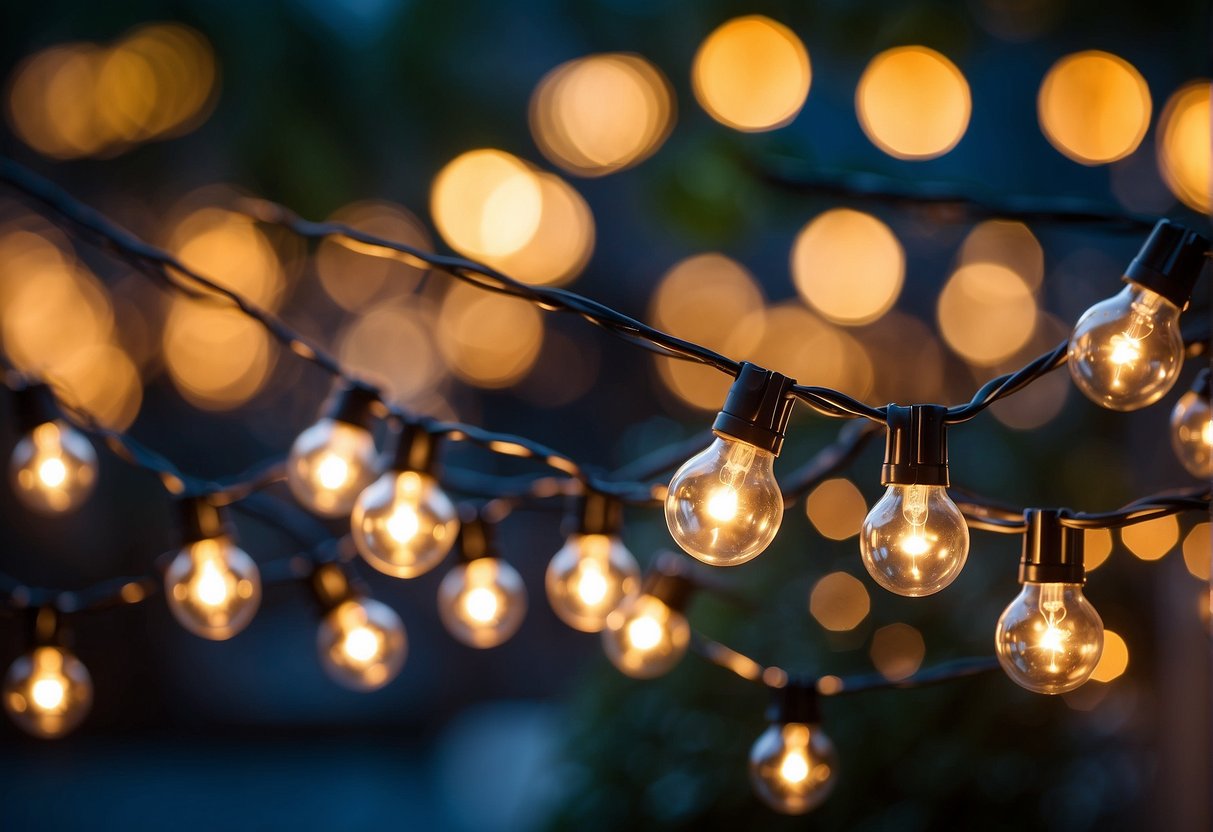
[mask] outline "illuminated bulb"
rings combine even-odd
[[[253,559],[224,535],[195,541],[184,546],[173,559],[165,574],[165,590],[169,608],[181,625],[196,635],[213,640],[225,640],[240,632],[251,620],[259,605],[261,591],[259,571]]]
[[[996,652],[1001,665],[1010,678],[1022,687],[1038,693],[1059,694],[1075,689],[1089,679],[1099,661],[1103,644],[1103,624],[1097,612],[1084,596],[1079,583],[1042,583],[1026,582],[1020,594],[1004,611],[997,625]]]
[[[485,556],[458,564],[443,579],[439,587],[438,602],[440,617],[447,630],[458,640],[472,647],[487,648],[498,646],[510,638],[520,627],[526,613],[527,597],[522,578],[512,566],[498,558]]]
[[[20,657],[11,665],[5,678],[3,691],[4,707],[16,725],[33,736],[49,739],[61,737],[79,725],[91,709],[93,690],[92,681],[86,667],[68,650],[56,646],[41,646]]]
[[[1126,287],[1115,297],[1102,301],[1085,312],[1075,326],[1068,348],[1068,367],[1074,383],[1088,398],[1104,407],[1120,411],[1136,410],[1156,402],[1172,388],[1182,366],[1184,347],[1179,325],[1180,310],[1186,305],[1205,258],[1208,240],[1164,219],[1158,223],[1125,274]]]
[[[638,591],[640,583],[639,568],[634,557],[617,535],[617,503],[594,496],[582,499],[581,532],[570,535],[565,544],[550,561],[545,575],[545,588],[552,608],[565,624],[584,632],[599,632],[605,627],[607,615],[625,599]]]
[[[63,513],[79,507],[93,490],[97,477],[97,458],[94,448],[85,436],[62,420],[54,420],[37,425],[18,442],[12,453],[10,469],[16,495],[26,507],[44,513]]]
[[[903,407],[891,405],[887,408],[888,434],[882,481],[888,486],[884,495],[872,508],[863,522],[860,538],[861,557],[867,571],[883,588],[900,595],[918,597],[936,593],[952,583],[962,570],[968,555],[969,535],[965,519],[947,493],[946,408],[930,405]]]
[[[374,392],[366,388],[348,385],[339,391],[327,416],[302,432],[293,444],[287,459],[287,482],[297,501],[312,512],[325,517],[337,517],[349,514],[361,492],[376,478],[378,463],[374,440],[370,430],[374,423],[374,411],[382,406]]]
[[[808,812],[820,805],[833,790],[838,766],[836,753],[832,742],[820,727],[816,688],[810,683],[789,682],[786,687],[774,690],[772,702],[768,712],[769,725],[751,747],[749,768],[752,787],[759,798],[771,808],[783,814],[796,815]]]
[[[351,598],[338,604],[324,616],[317,633],[317,647],[321,663],[326,673],[338,684],[357,691],[371,691],[384,686],[399,674],[407,656],[407,641],[404,626],[399,616],[387,605],[369,598]]]
[[[623,673],[634,678],[653,678],[669,672],[684,657],[690,642],[690,626],[682,611],[690,585],[680,576],[654,573],[647,578],[640,594],[626,598],[606,616],[602,637],[605,651],[611,662]]]
[[[1210,371],[1205,368],[1198,377],[1193,387],[1180,398],[1172,412],[1171,421],[1173,449],[1186,470],[1194,476],[1207,481],[1213,477],[1213,409],[1210,402]]]
[[[781,447],[793,400],[787,396],[792,380],[745,363],[713,427],[717,437],[708,448],[681,466],[670,483],[665,504],[666,523],[675,541],[688,553],[711,566],[733,566],[751,560],[767,548],[780,528],[784,507],[783,497],[773,472],[774,460]]]

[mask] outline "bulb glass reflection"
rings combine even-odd
[[[743,442],[717,437],[709,447],[683,465],[671,480],[665,504],[666,521],[673,538],[687,552],[705,563],[717,566],[732,566],[751,560],[767,548],[780,527],[784,508],[782,495],[773,473],[774,455]]]
[[[1169,300],[1146,288],[1130,282],[1119,294],[1092,307],[1079,319],[1071,338],[1068,351],[1068,366],[1075,384],[1088,398],[1106,408],[1121,411],[1135,410],[1158,401],[1173,385],[1183,364],[1183,342],[1179,327],[1180,309]]]
[[[1099,615],[1083,594],[1080,584],[1026,582],[1019,596],[1006,608],[998,622],[996,636],[996,651],[1000,664],[1011,679],[1024,688],[1038,693],[1057,694],[1075,689],[1089,679],[1099,661],[1103,644],[1103,625]]]
[[[618,537],[598,534],[573,534],[550,562],[545,577],[545,588],[553,610],[569,626],[585,632],[599,632],[605,627],[607,615],[625,599],[638,591],[640,583],[639,567],[634,557]]]
[[[251,557],[225,537],[197,541],[183,548],[174,558],[165,574],[165,590],[170,610],[182,626],[196,635],[213,640],[226,640],[241,631],[251,620],[259,605],[261,590],[259,571]]]
[[[400,578],[414,578],[434,568],[449,552],[457,536],[459,526],[455,506],[430,474],[412,471],[391,471],[383,475],[360,494],[354,506],[351,521],[353,539],[362,558],[380,572]]]
[[[1194,476],[1206,480],[1213,478],[1213,413],[1210,406],[1210,400],[1194,391],[1189,391],[1181,397],[1172,413],[1171,421],[1173,449],[1186,470]]]
[[[837,759],[833,743],[819,726],[799,723],[773,723],[757,739],[751,749],[749,767],[751,782],[755,792],[770,808],[785,814],[794,815],[809,812],[821,804],[834,789]]]
[[[343,421],[327,418],[321,420],[301,433],[292,446],[287,460],[287,480],[292,493],[300,503],[314,513],[327,517],[339,517],[350,513],[358,496],[375,478],[377,471],[377,458],[373,437],[368,430]]]
[[[79,725],[91,709],[93,690],[91,678],[85,666],[70,652],[60,647],[41,646],[20,657],[11,665],[5,678],[3,692],[5,709],[16,725],[27,733],[36,737],[49,739],[63,736]]]
[[[873,507],[865,519],[861,534],[861,552],[863,563],[874,580],[886,589],[900,595],[916,597],[933,594],[948,586],[959,575],[966,561],[969,545],[969,532],[963,517],[943,486],[901,485],[889,485],[885,494]]]
[[[606,627],[602,632],[605,651],[612,663],[626,675],[636,678],[653,678],[669,672],[685,656],[690,640],[690,627],[684,615],[653,595],[642,594],[625,600],[606,616]]]
[[[92,491],[97,478],[97,458],[94,448],[85,436],[65,422],[57,420],[40,424],[18,442],[12,453],[10,471],[16,495],[26,507],[43,513],[54,514],[70,511],[80,506]]]
[[[390,607],[372,599],[349,599],[337,605],[324,616],[317,633],[317,646],[321,664],[327,674],[340,685],[358,691],[371,691],[384,686],[399,674],[407,656],[407,640],[402,620]]]
[[[526,590],[521,577],[513,567],[498,558],[482,557],[457,565],[443,579],[439,587],[438,604],[441,620],[448,631],[460,641],[472,647],[491,648],[504,643],[518,630],[525,616],[527,605]]]

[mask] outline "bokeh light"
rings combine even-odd
[[[912,160],[931,159],[947,153],[961,140],[968,126],[971,110],[970,90],[964,75],[948,58],[936,51],[923,46],[913,45],[890,49],[875,56],[863,72],[856,91],[855,104],[860,124],[868,138],[880,149],[894,158]]]
[[[810,594],[809,608],[813,617],[825,629],[836,632],[842,632],[854,629],[866,618],[870,610],[870,597],[862,582],[848,573],[839,571],[825,575],[814,586]]]
[[[538,224],[533,235],[522,247],[512,253],[491,259],[491,265],[514,278],[533,285],[561,285],[569,282],[579,275],[589,261],[594,248],[595,232],[594,220],[588,204],[572,186],[554,174],[537,173],[542,202]]]
[[[1130,552],[1141,560],[1152,561],[1160,559],[1173,549],[1179,541],[1180,528],[1177,519],[1173,516],[1167,516],[1123,527],[1120,533],[1122,543]]]
[[[694,58],[692,69],[693,91],[701,106],[716,120],[741,131],[754,132],[774,129],[790,123],[797,115],[805,102],[811,82],[811,68],[807,51],[797,35],[781,23],[759,14],[732,19],[713,31],[701,44]]]
[[[873,664],[881,675],[892,682],[902,680],[917,672],[925,655],[925,645],[922,635],[916,628],[904,623],[895,623],[880,628],[874,633],[869,653]]]
[[[917,318],[894,309],[882,317],[879,321],[856,332],[856,336],[867,351],[874,369],[873,400],[878,402],[937,401],[944,395],[944,349],[932,327]]]
[[[1098,682],[1107,683],[1112,681],[1124,674],[1128,667],[1129,661],[1129,652],[1127,644],[1121,636],[1114,631],[1104,628],[1103,649],[1099,660],[1092,674],[1091,679]]]
[[[1004,266],[988,263],[975,263],[961,266],[951,275],[939,297],[937,311],[941,334],[950,348],[971,364],[979,366],[992,366],[1012,356],[1029,341],[1035,328],[1037,317],[1037,305],[1031,289],[1019,274]]]
[[[829,386],[861,399],[870,395],[874,382],[874,371],[871,360],[863,344],[848,332],[821,319],[797,301],[775,304],[767,309],[762,337],[755,349],[742,355],[760,366],[778,371],[805,384]]]
[[[818,532],[827,538],[834,540],[845,540],[858,534],[868,510],[867,504],[862,494],[852,482],[845,478],[827,479],[812,490],[806,500],[806,514]]]
[[[844,325],[860,325],[877,320],[896,303],[904,280],[905,258],[902,246],[888,226],[872,215],[849,209],[841,208],[827,211],[810,221],[797,236],[791,253],[791,270],[795,285],[802,298],[827,320]]]
[[[379,384],[391,399],[402,404],[410,404],[430,394],[445,374],[445,367],[437,348],[434,319],[437,313],[430,303],[419,297],[410,297],[407,301],[395,300],[379,304],[367,310],[346,328],[339,339],[337,354],[344,365],[352,371]]]
[[[530,129],[538,147],[551,161],[572,173],[584,176],[601,176],[632,166],[652,155],[664,142],[672,129],[674,113],[673,91],[667,79],[652,63],[637,55],[613,53],[586,56],[561,64],[542,78],[532,94],[529,111]]]
[[[406,294],[414,290],[426,274],[426,269],[411,257],[390,249],[367,246],[339,235],[323,239],[315,252],[315,268],[321,284],[328,296],[346,311],[358,311],[384,298]],[[328,221],[344,224],[365,233],[407,244],[424,251],[432,250],[432,242],[422,223],[403,207],[384,201],[363,201],[344,206],[330,216]]]
[[[139,27],[109,47],[88,43],[72,43],[49,47],[23,60],[9,78],[6,114],[10,125],[22,141],[43,155],[61,159],[115,155],[145,141],[180,135],[194,129],[206,118],[214,101],[218,74],[211,45],[199,32],[178,23],[155,23]]]
[[[1093,571],[1105,563],[1113,551],[1114,545],[1112,532],[1108,529],[1088,529],[1083,531],[1084,539],[1084,567],[1087,572]]]
[[[489,293],[461,283],[450,287],[442,302],[438,318],[438,346],[452,372],[464,381],[485,388],[505,387],[522,378],[536,361],[543,341],[543,322],[539,310],[528,302],[503,295]]]
[[[1029,228],[1021,222],[1004,220],[988,220],[980,223],[971,230],[962,244],[958,259],[961,265],[977,263],[991,263],[1003,266],[1017,273],[1032,291],[1038,290],[1043,280],[1044,258],[1042,246]]]
[[[1186,205],[1196,211],[1207,214],[1213,211],[1213,130],[1211,126],[1211,83],[1210,79],[1200,79],[1186,84],[1172,94],[1164,106],[1157,128],[1156,152],[1159,170],[1170,191]]]
[[[1210,580],[1213,555],[1213,538],[1211,538],[1209,521],[1194,525],[1185,538],[1183,544],[1183,555],[1185,564],[1190,574],[1199,579],[1204,581]]]
[[[540,222],[543,200],[538,178],[527,164],[513,155],[492,148],[465,152],[447,164],[435,178],[431,191],[431,212],[435,225],[445,241],[458,251],[472,257],[488,259],[510,255],[522,249],[535,234]]]
[[[1042,130],[1051,144],[1068,158],[1085,165],[1105,164],[1126,157],[1136,149],[1146,134],[1150,119],[1152,105],[1149,90],[1143,77],[1130,63],[1115,55],[1095,49],[1065,56],[1052,66],[1043,79],[1037,98],[1038,119]]]

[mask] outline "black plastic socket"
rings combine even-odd
[[[177,500],[182,545],[186,546],[204,540],[222,537],[232,538],[233,530],[222,509],[204,497],[186,497]]]
[[[772,689],[770,702],[766,712],[766,721],[779,724],[798,723],[809,725],[819,724],[821,720],[819,696],[814,680],[790,679],[784,687]]]
[[[394,472],[413,471],[421,473],[434,474],[437,468],[437,453],[439,438],[433,435],[422,426],[414,423],[405,423],[398,436],[390,467]]]
[[[887,408],[886,450],[881,475],[882,485],[914,485],[949,486],[948,456],[946,430],[947,408],[939,405],[917,405],[906,407],[890,404]]]
[[[62,412],[50,386],[41,382],[33,381],[13,391],[17,428],[23,434],[31,431],[38,426],[62,418]]]
[[[498,552],[494,527],[478,515],[466,513],[461,518],[461,523],[457,539],[457,545],[462,561],[468,561],[488,557],[498,557]]]
[[[27,627],[27,633],[28,643],[35,647],[67,646],[68,638],[68,633],[63,624],[63,616],[52,606],[46,605],[28,610]]]
[[[1195,285],[1208,258],[1210,247],[1209,239],[1171,220],[1161,219],[1154,227],[1149,236],[1127,268],[1123,279],[1135,283],[1160,295],[1182,309],[1187,305]]]
[[[373,429],[376,421],[386,415],[386,407],[382,401],[378,391],[366,385],[355,383],[344,383],[335,391],[325,415],[334,420],[344,422],[369,431]]]
[[[1207,367],[1200,371],[1194,380],[1190,390],[1199,398],[1209,399],[1213,391],[1213,371]]]
[[[795,400],[788,394],[795,381],[778,373],[766,370],[745,361],[736,379],[730,388],[724,405],[713,423],[713,431],[724,437],[741,441],[778,456],[782,448],[789,419]]]
[[[1081,529],[1070,528],[1061,524],[1062,513],[1055,509],[1043,509],[1031,508],[1024,512],[1026,524],[1019,573],[1019,582],[1085,584],[1084,555],[1084,535]]]
[[[566,534],[618,536],[622,530],[623,520],[623,504],[618,498],[598,491],[587,489],[584,494],[574,496],[569,499],[569,509],[565,519],[563,531]]]
[[[670,609],[680,612],[684,611],[697,587],[686,566],[683,558],[670,552],[666,552],[659,555],[652,567],[646,574],[642,582],[641,594],[651,595],[666,604]]]
[[[355,597],[359,594],[355,589],[345,571],[336,563],[325,563],[317,566],[312,573],[310,581],[314,596],[322,609],[326,612]]]

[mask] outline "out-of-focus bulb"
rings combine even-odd
[[[404,626],[399,616],[389,606],[369,598],[351,598],[340,603],[324,616],[317,633],[317,646],[322,666],[328,675],[339,684],[356,691],[371,691],[384,686],[399,674],[407,656],[407,641]]]
[[[838,763],[834,745],[819,725],[792,723],[772,723],[758,738],[751,748],[749,766],[751,781],[755,793],[771,808],[783,814],[795,815],[809,812],[821,804],[833,790]]]
[[[472,647],[487,648],[498,646],[507,640],[519,629],[526,613],[527,601],[525,586],[519,573],[506,562],[496,557],[479,557],[456,566],[445,575],[439,587],[438,606],[441,619],[447,630],[458,640]]]
[[[16,444],[12,454],[10,469],[16,495],[28,508],[45,513],[61,513],[78,508],[93,490],[97,477],[97,458],[93,446],[85,436],[61,419],[38,424]]]
[[[93,692],[92,682],[86,667],[70,652],[58,646],[39,646],[16,660],[10,667],[4,681],[4,707],[17,726],[35,737],[51,739],[63,736],[79,725],[91,708]]]
[[[372,434],[363,427],[326,417],[300,434],[292,446],[287,461],[287,479],[292,493],[301,504],[316,514],[327,517],[338,517],[349,513],[359,495],[374,478],[377,472],[376,451]]]
[[[1103,625],[1099,615],[1082,593],[1081,585],[1076,583],[1044,583],[1026,582],[1020,594],[1004,611],[998,622],[996,634],[996,651],[1000,664],[1011,679],[1024,688],[1038,693],[1057,694],[1075,689],[1089,679],[1099,661],[1103,645]]]
[[[1204,480],[1213,479],[1213,409],[1210,402],[1210,371],[1205,368],[1198,377],[1193,387],[1180,398],[1172,412],[1171,421],[1173,449],[1186,470],[1194,476]]]
[[[605,625],[608,614],[624,600],[637,592],[640,584],[639,568],[634,557],[618,537],[604,534],[573,534],[551,560],[546,572],[545,587],[552,608],[567,625],[584,632],[600,632]]]
[[[669,672],[684,656],[690,644],[690,625],[681,610],[681,604],[666,601],[651,589],[636,596],[627,598],[606,616],[606,626],[602,633],[604,648],[609,660],[624,674],[636,678],[653,678]]]
[[[183,547],[173,559],[165,574],[165,590],[169,608],[181,625],[196,635],[213,640],[226,640],[241,631],[250,621],[258,608],[261,592],[259,571],[252,558],[225,536],[194,541]]]
[[[379,572],[401,578],[413,578],[430,570],[444,558],[454,544],[459,526],[455,506],[430,474],[410,471],[388,471],[362,492],[355,503],[351,520],[353,541],[362,557]]]
[[[860,542],[863,563],[875,581],[890,591],[901,595],[915,597],[933,594],[948,586],[959,575],[966,561],[969,545],[969,532],[963,516],[943,486],[893,484],[888,487],[885,494],[873,507],[863,522]]]

